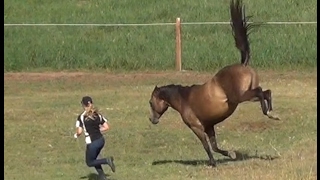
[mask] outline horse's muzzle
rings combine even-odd
[[[152,124],[158,124],[159,123],[159,119],[157,118],[149,118],[149,120],[150,120]]]

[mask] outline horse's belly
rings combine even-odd
[[[201,110],[197,113],[197,117],[201,120],[209,121],[213,121],[217,123],[222,121],[231,115],[235,110],[237,106],[229,104],[226,102],[223,103],[215,103],[215,105],[209,106],[205,107],[207,106],[202,107]]]
[[[231,115],[234,111],[237,106],[237,105],[230,104],[227,97],[222,88],[216,85],[214,81],[209,81],[209,82],[205,84],[202,88],[197,91],[193,92],[193,93],[189,100],[191,106],[193,111],[197,118],[201,121],[209,121],[216,122],[223,120]]]

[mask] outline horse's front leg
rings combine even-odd
[[[272,103],[272,98],[271,91],[272,90],[268,89],[264,91],[263,92],[263,96],[264,98],[267,102],[268,107],[268,111],[272,111],[273,110]]]
[[[198,119],[197,119],[193,121],[198,121],[190,124],[187,124],[189,127],[199,139],[201,142],[209,158],[209,162],[208,165],[211,166],[215,167],[216,165],[216,163],[213,157],[212,153],[210,149],[210,144],[208,143],[206,134],[204,130],[204,128],[201,124]]]
[[[205,131],[207,134],[209,138],[209,140],[211,144],[211,146],[214,152],[216,152],[222,154],[222,155],[230,157],[232,159],[236,159],[236,153],[233,151],[229,151],[223,150],[218,148],[216,140],[216,136],[215,131],[213,126],[208,128]]]

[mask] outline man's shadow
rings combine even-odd
[[[215,161],[219,164],[222,164],[227,163],[233,161],[243,161],[252,159],[256,159],[272,161],[273,160],[279,158],[279,156],[263,155],[265,156],[257,155],[249,155],[249,154],[245,152],[235,151],[236,155],[236,159],[227,158],[227,157],[222,159],[218,159]],[[195,166],[200,165],[206,165],[208,162],[208,160],[160,160],[152,162],[152,165],[158,165],[170,163],[176,163],[186,165],[191,165]]]
[[[98,174],[92,173],[90,173],[86,176],[79,177],[81,178],[79,179],[93,180],[98,180]],[[111,178],[111,179],[109,177],[110,175],[109,174],[105,174],[108,179],[109,180],[114,180],[116,180]]]

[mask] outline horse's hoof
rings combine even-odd
[[[278,117],[275,117],[272,119],[276,120],[280,120],[278,121],[282,120]]]
[[[228,156],[232,159],[236,159],[236,153],[233,151],[229,151],[228,154]]]
[[[270,115],[270,111],[268,111],[267,116],[269,118],[275,120],[280,120],[280,118],[279,117]]]
[[[213,161],[212,161],[208,163],[208,166],[212,167],[216,167],[216,163]]]
[[[280,121],[280,118],[275,116],[268,115],[269,118],[273,120],[277,120]]]

